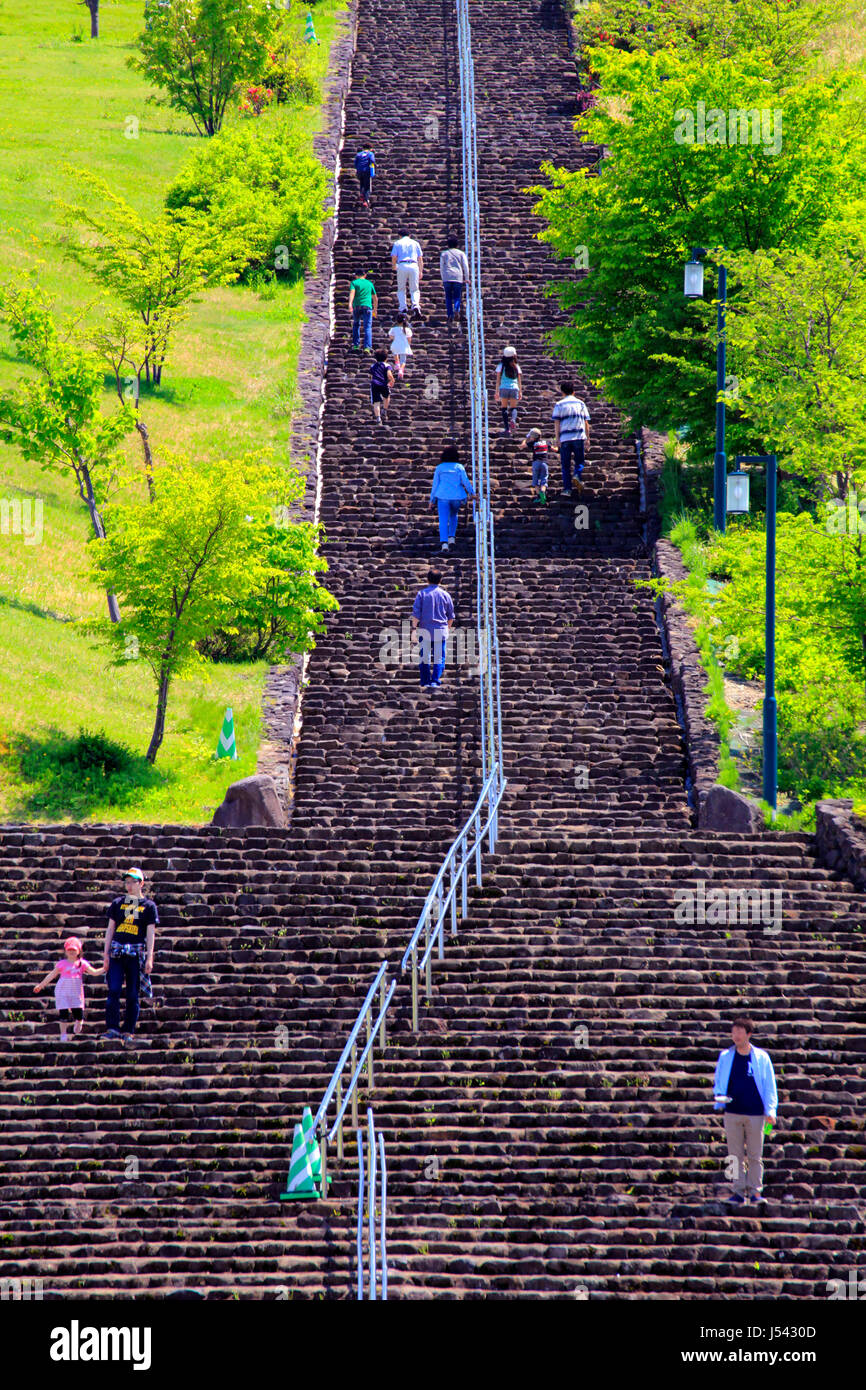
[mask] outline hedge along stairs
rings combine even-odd
[[[213,1297],[349,1296],[354,1227],[354,1164],[337,1171],[327,1202],[278,1202],[287,1180],[293,1127],[320,1095],[378,960],[399,956],[451,832],[471,806],[478,775],[475,686],[463,668],[450,668],[440,704],[420,703],[414,668],[376,665],[381,630],[399,626],[437,544],[428,484],[442,438],[466,430],[462,344],[442,327],[436,257],[447,230],[460,230],[452,7],[417,3],[398,9],[362,0],[346,135],[336,267],[338,332],[329,354],[321,498],[333,587],[343,607],[309,663],[292,828],[286,832],[141,827],[6,828],[0,839],[7,1053],[3,1121],[5,1273],[44,1278],[45,1296],[169,1294],[185,1284]],[[678,726],[650,605],[631,582],[647,575],[634,453],[615,417],[588,392],[595,427],[585,494],[591,525],[579,533],[564,502],[540,513],[527,502],[528,461],[513,439],[493,448],[507,789],[497,864],[435,978],[419,1039],[409,1032],[403,987],[373,1099],[389,1150],[391,1296],[681,1296],[824,1295],[822,1281],[857,1263],[862,1235],[862,899],[816,865],[810,838],[701,836],[691,831]],[[542,291],[553,270],[522,194],[545,156],[590,163],[570,126],[574,85],[561,10],[500,3],[473,6],[488,344],[518,343],[528,386],[519,428],[546,423],[560,372],[543,341],[558,315]],[[136,1053],[96,1043],[97,984],[84,1037],[61,1051],[48,1003],[35,1026],[32,987],[71,928],[98,945],[99,909],[130,859],[145,864],[162,914],[154,1012],[145,1012]],[[721,1148],[706,1100],[730,1008],[752,1004],[781,1074],[782,1132],[767,1145],[769,1211],[731,1214],[717,1203]],[[369,420],[364,359],[348,349],[345,303],[356,270],[372,269],[380,294],[379,342],[391,321],[390,239],[408,228],[429,253],[423,300],[440,322],[419,327],[405,385],[398,387],[387,430]],[[674,923],[674,891],[700,882],[783,891],[782,927]],[[445,566],[462,622],[472,621],[472,537],[462,524],[456,557]],[[370,139],[379,157],[372,212],[358,208],[350,155]]]

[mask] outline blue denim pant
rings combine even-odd
[[[441,685],[446,658],[447,630],[438,630],[432,634],[421,628],[419,632],[421,657],[428,657],[426,661],[422,659],[419,665],[421,687]]]
[[[463,283],[446,281],[443,285],[445,295],[446,313],[449,320],[453,317],[459,315],[462,303]]]
[[[139,1017],[140,964],[138,956],[126,954],[109,960],[107,976],[108,995],[106,1002],[106,1028],[115,1030],[119,1030],[120,1004],[120,995],[125,983],[126,996],[123,1027],[123,1032],[133,1033]]]
[[[440,537],[440,543],[449,542],[455,538],[458,521],[460,504],[459,500],[445,499],[437,499]]]
[[[573,456],[575,468],[575,477],[581,479],[584,465],[584,454],[585,440],[567,440],[560,443],[560,455],[563,489],[570,492],[572,484],[572,478],[571,465]]]
[[[363,325],[364,348],[372,348],[372,307],[366,308],[355,305],[353,309],[353,317],[352,340],[354,346],[360,346],[361,326]]]

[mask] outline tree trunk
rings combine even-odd
[[[84,0],[90,13],[91,25],[91,39],[99,38],[99,0]]]
[[[79,490],[88,508],[94,533],[98,539],[105,539],[104,525],[96,503],[88,468],[82,468],[83,479],[79,475]],[[106,589],[109,616],[112,623],[118,623],[120,619],[119,605],[116,596]]]
[[[155,761],[156,755],[164,737],[165,719],[170,676],[163,663],[160,674],[156,716],[152,735],[145,759],[152,765]]]
[[[141,419],[137,419],[135,427],[141,438],[144,455],[146,478],[150,501],[155,501],[155,493],[153,477],[153,459],[149,439],[149,433],[146,425]]]

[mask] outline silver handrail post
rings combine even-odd
[[[324,1127],[320,1142],[321,1178],[321,1197],[327,1198],[327,1185],[328,1179],[327,1175],[328,1147],[327,1129]]]
[[[383,1014],[380,1032],[380,1051],[384,1053],[386,1046],[386,1024],[384,1015]],[[384,975],[380,984],[380,1012],[384,1009],[386,988],[386,979]]]
[[[342,1118],[338,1118],[337,1143],[337,1159],[338,1163],[343,1161],[344,1154],[343,1149],[343,1123]],[[337,1082],[336,1097],[337,1114],[340,1116],[342,1097],[342,1074]]]
[[[418,1008],[418,977],[417,954],[417,947],[413,947],[411,959],[412,1014],[412,1028],[415,1033],[419,1031]]]
[[[357,1086],[352,1089],[351,1105],[352,1123],[353,1128],[358,1129],[358,1113]],[[357,1063],[357,1044],[353,1043],[351,1051],[351,1067],[353,1076],[356,1069]]]
[[[369,1157],[368,1176],[369,1184],[368,1211],[369,1301],[376,1301],[377,1274],[376,1269],[376,1149],[373,1112],[369,1107],[367,1112],[368,1130],[368,1153]]]
[[[379,1151],[381,1170],[381,1203],[380,1226],[380,1273],[381,1299],[387,1302],[388,1292],[387,1249],[386,1238],[387,1175],[385,1152],[384,1136],[381,1129],[378,1134]]]
[[[367,1060],[367,1083],[368,1091],[372,1091],[374,1087],[374,1048],[369,1046],[371,1039],[371,1012],[368,1011],[366,1019],[366,1042],[369,1049]]]
[[[359,1174],[358,1208],[357,1227],[357,1301],[363,1301],[363,1218],[365,1185],[364,1170],[363,1133],[357,1129],[356,1138],[358,1154]]]
[[[456,865],[452,859],[451,870],[450,895],[451,905],[451,933],[452,937],[456,937],[458,932],[457,901],[457,874]]]

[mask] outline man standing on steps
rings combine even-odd
[[[417,593],[413,606],[412,629],[419,631],[420,647],[420,687],[432,691],[440,688],[445,665],[448,630],[454,625],[455,613],[452,597],[441,585],[442,573],[432,568],[428,573],[426,586]]]
[[[394,242],[391,249],[391,260],[396,272],[398,301],[400,312],[407,312],[410,306],[413,313],[420,314],[420,286],[423,275],[423,254],[419,243],[407,234]],[[407,293],[411,300],[411,306],[407,303]]]
[[[459,328],[463,292],[469,293],[470,272],[467,258],[456,236],[452,236],[448,238],[447,248],[440,253],[440,273],[444,288],[447,322],[456,321]]]
[[[560,456],[562,476],[562,495],[570,498],[572,490],[572,459],[575,466],[575,475],[578,487],[582,488],[582,474],[590,437],[589,423],[590,415],[585,403],[574,395],[574,382],[566,380],[559,383],[563,396],[555,405],[552,414],[555,424],[555,440]]]
[[[139,1015],[139,997],[142,984],[146,998],[150,995],[150,977],[153,967],[155,928],[159,920],[155,903],[143,895],[144,876],[140,868],[130,868],[125,877],[125,896],[115,897],[109,908],[104,950],[104,964],[107,970],[106,1039],[119,1039],[120,995],[125,986],[126,994],[122,1040],[131,1043]]]
[[[361,345],[360,339],[362,329],[364,339],[363,346],[365,350],[372,350],[372,321],[377,312],[378,299],[374,284],[369,277],[369,272],[364,272],[354,279],[350,286],[349,307],[353,314],[352,341],[353,348],[358,349]]]
[[[733,1046],[720,1054],[714,1078],[715,1110],[723,1110],[729,1157],[733,1167],[733,1192],[729,1200],[735,1206],[750,1199],[762,1205],[763,1166],[762,1155],[765,1127],[770,1131],[775,1121],[778,1099],[773,1066],[769,1054],[751,1045],[750,1039],[755,1027],[749,1016],[738,1015],[730,1028]]]

